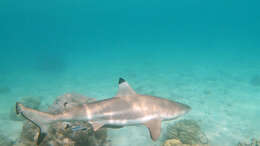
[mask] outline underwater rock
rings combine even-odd
[[[66,129],[63,122],[56,122],[51,124],[48,130],[48,134],[44,139],[40,145],[41,146],[50,146],[48,145],[57,146],[102,146],[106,144],[107,144],[106,137],[107,139],[107,132],[105,128],[101,128],[101,129],[95,132],[93,131],[91,126],[89,123],[85,122],[78,122],[74,121],[76,122],[70,122],[71,127],[78,126],[86,128],[86,130],[82,130],[74,131],[70,128]],[[35,146],[39,132],[39,130],[36,126],[29,122],[26,122],[23,127],[19,142],[18,141],[17,146],[20,145],[31,146]]]
[[[43,53],[39,56],[37,58],[35,62],[35,69],[39,70],[40,71],[48,72],[53,73],[59,73],[65,71],[67,67],[66,59],[58,52],[41,52]]]
[[[250,143],[244,142],[240,142],[236,145],[239,146],[260,146],[260,140],[258,140],[254,138],[250,140],[252,141]]]
[[[250,79],[250,84],[254,86],[260,86],[260,75],[257,75],[253,76],[251,80]]]
[[[181,140],[179,141],[183,144],[190,144],[188,145],[194,144],[207,145],[208,143],[208,139],[204,133],[205,132],[201,131],[200,127],[195,120],[181,120],[176,123],[167,127],[167,133],[166,135],[167,139],[174,139]]]
[[[23,97],[20,102],[21,103],[25,105],[27,107],[35,109],[39,109],[41,102],[42,97],[40,96],[29,96],[27,97]]]
[[[95,101],[95,99],[94,98],[90,98],[76,93],[67,93],[63,95],[58,97],[54,102],[48,109],[48,113],[49,112],[57,114],[62,112],[66,110],[75,106],[76,106],[87,103]]]
[[[173,139],[169,139],[168,141],[167,139],[163,145],[164,146],[180,146],[183,144],[179,141],[181,140]]]
[[[27,97],[23,97],[20,102],[21,103],[28,107],[35,109],[37,109],[38,110],[41,104],[41,98],[43,97],[38,96],[40,97],[36,97],[31,96]],[[15,108],[15,104],[10,110],[9,116],[10,120],[19,121],[23,120],[24,119],[16,115]]]
[[[102,146],[107,145],[107,132],[106,128],[102,128],[97,131],[93,131],[92,126],[88,122],[82,121],[74,121],[70,122],[59,122],[52,123],[48,129],[48,133],[40,145],[41,146],[98,146]],[[57,113],[64,112],[64,110],[69,108],[73,108],[73,106],[89,102],[91,100],[84,96],[77,94],[73,93],[69,93],[62,96],[58,97],[56,101],[49,107],[48,111],[52,113]],[[39,131],[38,127],[27,121],[24,124],[20,139],[16,146],[35,146]],[[69,123],[69,127],[65,128],[68,124]],[[66,107],[64,107],[64,102],[65,104]]]
[[[0,87],[0,94],[6,94],[11,92],[11,89],[8,87],[7,87],[3,86],[5,87]]]
[[[166,140],[163,145],[164,146],[209,146],[206,144],[183,144],[180,140],[176,139],[168,139],[170,140]]]
[[[13,142],[5,136],[1,134],[0,135],[0,146],[13,146]]]

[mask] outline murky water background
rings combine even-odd
[[[260,63],[259,59],[260,51],[260,27],[260,12],[257,6],[260,2],[252,1],[182,1],[114,1],[27,1],[0,1],[0,109],[0,132],[14,140],[19,137],[23,122],[9,119],[10,112],[15,103],[25,97],[32,97],[41,100],[40,108],[44,109],[54,101],[56,97],[68,92],[75,92],[99,99],[110,98],[116,94],[118,78],[123,76],[138,93],[150,94],[171,99],[188,104],[192,107],[192,111],[182,118],[199,121],[199,125],[208,137],[211,145],[235,145],[240,141],[249,140],[254,137],[260,138],[259,118],[260,88]],[[109,130],[112,146],[145,145],[159,145],[160,141],[155,143],[150,140],[146,127],[139,126],[113,130]],[[168,122],[162,125],[165,130]]]

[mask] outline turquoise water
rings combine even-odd
[[[75,92],[99,99],[110,98],[116,94],[118,78],[123,76],[138,93],[147,94],[163,97],[181,102],[191,106],[193,110],[182,118],[198,120],[202,129],[208,137],[211,145],[216,146],[230,146],[235,145],[240,141],[247,141],[254,137],[260,139],[260,62],[259,58],[260,54],[260,12],[258,8],[259,2],[253,1],[232,0],[228,1],[221,0],[217,1],[172,1],[168,0],[164,1],[155,0],[149,1],[66,1],[28,1],[0,1],[0,109],[0,132],[14,140],[19,137],[23,122],[9,120],[10,109],[14,106],[15,102],[20,100],[24,97],[31,97],[40,98],[42,102],[41,108],[45,108],[54,101],[56,97],[68,92]],[[109,130],[112,146],[128,146],[132,145],[143,146],[153,146],[161,145],[160,141],[152,142],[145,127],[140,126],[136,127],[128,127],[116,130]],[[169,122],[165,122],[162,127],[164,130]]]

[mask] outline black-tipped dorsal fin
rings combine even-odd
[[[135,92],[130,86],[123,78],[119,78],[119,87],[118,92],[116,96],[117,97],[123,97],[131,95],[136,94]]]

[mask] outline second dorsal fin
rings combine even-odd
[[[116,96],[117,97],[122,97],[132,95],[137,93],[130,87],[130,86],[123,78],[119,78],[119,84],[118,82],[119,86],[118,92]]]

